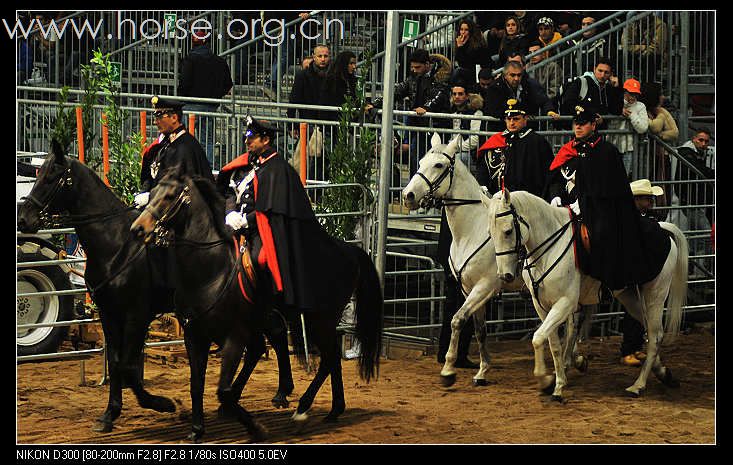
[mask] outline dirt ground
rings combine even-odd
[[[309,421],[300,433],[295,432],[290,417],[312,376],[294,364],[295,389],[289,409],[274,409],[269,402],[277,387],[277,365],[274,357],[261,361],[251,378],[242,403],[269,430],[268,443],[351,444],[655,444],[715,444],[715,336],[708,330],[698,330],[679,336],[674,346],[663,348],[662,359],[680,381],[679,389],[667,388],[651,375],[644,396],[635,400],[624,395],[624,388],[634,383],[638,370],[619,365],[619,337],[593,338],[583,343],[580,350],[591,358],[587,373],[570,370],[565,404],[550,402],[548,396],[540,395],[532,375],[533,361],[530,341],[491,342],[491,384],[486,387],[472,387],[473,370],[459,369],[457,384],[447,389],[439,385],[439,366],[434,356],[405,351],[398,357],[383,361],[378,381],[367,384],[358,378],[355,361],[343,361],[347,410],[335,424],[321,422],[330,408],[330,385],[328,379],[316,399]],[[22,364],[17,367],[17,442],[21,444],[182,443],[190,429],[189,373],[185,359],[167,360],[148,358],[145,368],[145,384],[150,392],[172,398],[179,408],[176,413],[159,413],[141,409],[128,389],[123,392],[124,408],[111,434],[93,433],[92,424],[105,408],[109,386],[98,386],[102,363],[99,357],[86,361],[86,384],[80,387],[80,361],[68,361]],[[204,402],[207,430],[204,442],[230,444],[252,441],[241,425],[216,418],[216,394],[219,360],[212,356],[209,365]]]

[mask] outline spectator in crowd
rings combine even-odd
[[[181,69],[178,87],[178,95],[183,96],[216,99],[221,99],[232,90],[233,83],[231,77],[231,71],[226,61],[213,53],[209,46],[211,33],[203,31],[195,31],[192,35],[192,47],[189,53],[181,62]],[[199,138],[205,147],[207,160],[211,166],[215,166],[214,156],[215,122],[213,116],[200,115],[198,119]],[[192,103],[186,103],[186,110],[193,113],[202,112],[217,112],[219,105],[215,103]]]
[[[714,159],[715,155],[714,147],[710,147],[711,134],[708,129],[695,130],[691,139],[677,149],[678,153],[687,163],[674,159],[672,163],[673,178],[678,182],[675,188],[678,199],[673,199],[673,204],[686,205],[709,205],[714,204],[714,184],[710,182],[688,182],[691,181],[715,179]],[[714,217],[713,206],[702,208],[688,208],[671,211],[668,220],[673,222],[684,231],[705,231],[714,230]],[[690,239],[690,255],[713,254],[712,237]],[[702,267],[709,272],[713,272],[711,259],[693,260],[694,264]],[[694,267],[690,267],[690,272],[696,276],[705,276],[696,274]]]
[[[647,133],[649,120],[646,107],[640,100],[641,94],[641,85],[638,80],[632,78],[625,81],[623,85],[624,95],[624,100],[622,112],[624,119],[616,120],[612,120],[609,124],[609,129],[625,130],[632,129],[639,135]],[[625,169],[631,179],[632,174],[637,177],[645,174],[649,166],[642,166],[643,159],[636,160],[636,166],[632,167],[634,147],[634,135],[630,134],[617,134],[609,136],[609,141],[614,144],[622,155]]]
[[[489,68],[484,68],[479,72],[478,79],[478,84],[475,89],[479,93],[481,94],[482,98],[486,99],[485,92],[492,84],[495,80],[493,73],[493,69]]]
[[[461,160],[472,172],[476,169],[473,162],[473,155],[476,151],[479,145],[479,135],[476,133],[481,130],[482,121],[471,119],[453,119],[453,130],[470,130],[473,134],[469,135],[461,134],[461,141],[458,153]],[[482,110],[483,106],[483,98],[478,94],[468,92],[469,87],[461,81],[454,83],[451,89],[451,112],[455,114],[464,115],[483,116]]]
[[[280,57],[279,66],[283,75],[286,73],[290,62],[290,57],[297,57],[302,51],[302,46],[303,40],[292,33],[291,30],[274,32],[268,24],[268,33],[272,36],[276,36],[281,33],[285,35],[281,44],[270,47],[271,53],[271,73],[265,80],[265,94],[274,101],[275,99],[279,73],[278,72],[278,47],[280,50]],[[269,19],[283,20],[285,24],[289,23],[299,18],[306,21],[311,15],[307,12],[281,11],[271,12],[265,11],[261,11],[260,16],[263,26]]]
[[[504,186],[511,190],[524,190],[541,197],[549,179],[549,167],[554,157],[551,145],[546,139],[528,127],[528,115],[517,100],[511,99],[506,102],[505,118],[506,130],[491,136],[478,150],[478,168],[476,178],[480,185],[487,187],[488,192],[492,194],[500,190]]]
[[[591,12],[582,18],[581,25],[583,32],[580,38],[574,41],[575,44],[581,43],[585,44],[577,50],[573,55],[573,63],[577,62],[577,54],[580,53],[581,69],[588,69],[593,67],[601,57],[608,57],[611,62],[615,62],[617,50],[616,49],[617,45],[612,41],[608,40],[608,36],[598,38],[599,28],[593,26],[598,19],[596,13]]]
[[[319,101],[319,105],[328,106],[335,106],[339,107],[346,101],[346,97],[356,98],[356,90],[357,80],[355,72],[357,64],[357,57],[352,51],[344,51],[338,54],[333,64],[328,71],[321,90]],[[339,111],[322,110],[320,119],[337,121],[340,117]]]
[[[560,111],[560,115],[575,115],[575,106],[585,106],[591,108],[595,108],[600,115],[608,114],[621,115],[623,107],[623,93],[618,87],[618,79],[612,75],[613,69],[612,65],[608,58],[602,57],[595,63],[593,72],[587,72],[566,85],[566,89],[562,91]],[[596,123],[599,129],[607,129],[607,122],[601,117]]]
[[[478,72],[482,69],[493,68],[493,62],[490,56],[487,44],[480,30],[472,20],[464,19],[459,23],[459,27],[456,39],[455,57],[456,67],[454,68],[452,80],[460,80],[472,87],[477,81]]]
[[[509,16],[505,21],[505,33],[500,43],[499,48],[498,66],[504,66],[511,52],[519,52],[523,57],[526,53],[530,38],[525,33],[521,26],[519,19],[515,16]]]
[[[445,56],[438,54],[430,54],[424,49],[417,49],[409,56],[411,75],[405,80],[395,85],[394,98],[395,103],[407,98],[416,115],[407,117],[407,124],[411,126],[448,128],[451,124],[450,120],[442,119],[431,120],[422,116],[427,112],[440,113],[447,113],[450,107],[450,92],[449,83],[452,67],[451,63]],[[427,133],[421,133],[415,132],[410,139],[410,157],[409,164],[411,177],[417,170],[417,159],[427,152]],[[367,112],[372,108],[381,108],[383,103],[382,97],[377,97],[372,104],[365,107]]]
[[[647,113],[649,120],[649,133],[657,136],[663,141],[673,147],[677,145],[679,134],[679,129],[672,115],[663,107],[664,99],[661,84],[654,82],[647,82],[642,84],[642,94],[641,99],[647,109]],[[671,180],[671,167],[670,158],[665,149],[659,144],[654,144],[655,149],[654,158],[654,171],[656,179],[667,181]],[[667,185],[664,190],[664,194],[658,199],[657,204],[667,206],[671,198],[671,186]]]
[[[556,101],[556,95],[559,88],[562,83],[562,71],[556,60],[542,64],[547,57],[547,52],[543,52],[530,58],[531,68],[530,76],[537,80],[542,88],[545,90],[548,97],[552,102]],[[528,53],[533,53],[541,49],[543,45],[538,41],[534,41],[529,46]]]
[[[653,15],[634,22],[624,29],[620,42],[628,44],[626,52],[629,58],[629,67],[628,71],[638,75],[642,79],[646,81],[657,81],[660,76],[656,75],[661,72],[667,61],[668,26],[661,18],[661,11]]]
[[[17,85],[24,85],[25,81],[32,76],[34,59],[33,56],[32,42],[27,39],[21,39],[19,38],[17,42],[18,44],[18,50],[17,55],[18,59],[17,66]]]
[[[487,89],[487,97],[484,103],[484,114],[503,120],[505,107],[507,100],[514,99],[520,103],[527,114],[531,116],[544,115],[557,117],[553,103],[536,80],[527,77],[521,61],[508,61],[501,76]],[[502,120],[498,122],[489,122],[486,127],[490,131],[501,131],[505,128]]]
[[[542,49],[562,40],[562,35],[558,32],[555,29],[554,21],[550,17],[544,16],[537,21],[538,39]],[[559,49],[557,47],[550,50],[546,51],[548,57],[558,53]]]
[[[475,16],[478,24],[482,30],[485,38],[490,56],[498,55],[500,44],[505,32],[504,25],[504,21],[508,13],[509,12],[493,11],[476,11]]]
[[[643,325],[633,317],[624,308],[624,316],[622,326],[623,338],[620,349],[621,353],[621,362],[623,365],[635,367],[641,366],[643,362],[646,358],[646,354],[643,350],[645,329]],[[657,186],[652,186],[648,179],[640,179],[631,183],[630,185],[635,204],[641,215],[640,222],[642,231],[649,228],[659,227],[655,224],[659,221],[651,212],[655,201],[655,197],[663,195],[663,191],[661,187]]]
[[[528,42],[536,39],[538,35],[537,26],[537,20],[542,14],[525,11],[514,11],[513,15],[516,20],[518,26],[524,34],[526,34]]]
[[[314,47],[313,52],[313,60],[308,66],[296,73],[289,101],[292,104],[317,105],[319,101],[323,84],[326,78],[330,62],[330,51],[328,46],[321,44]],[[296,118],[296,113],[300,119],[318,119],[320,113],[316,110],[287,108],[287,116],[290,118]]]
[[[579,30],[581,26],[582,13],[577,11],[558,11],[553,14],[557,32],[558,32],[564,37],[565,37]]]

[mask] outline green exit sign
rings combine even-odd
[[[175,29],[177,17],[177,13],[164,13],[165,31],[165,38],[171,38],[175,37]]]
[[[120,62],[110,62],[110,78],[113,84],[117,87],[121,87],[122,63]]]
[[[402,38],[402,42],[409,40],[415,39],[419,34],[419,22],[414,20],[404,19],[403,21]],[[415,46],[415,44],[408,44],[411,46]]]

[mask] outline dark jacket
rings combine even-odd
[[[335,106],[340,107],[346,100],[346,96],[350,96],[354,100],[356,96],[356,91],[357,79],[355,75],[350,75],[347,81],[339,76],[330,76],[325,79],[320,92],[318,105],[329,106]],[[320,119],[327,120],[339,120],[340,116],[340,112],[336,111],[320,110]]]
[[[623,90],[619,87],[614,87],[608,82],[601,88],[598,82],[592,72],[586,72],[581,79],[585,79],[587,83],[587,92],[584,98],[580,100],[581,83],[580,79],[576,79],[567,85],[563,92],[560,114],[565,115],[572,115],[575,113],[574,108],[579,105],[591,109],[601,115],[621,115],[623,108]],[[606,120],[599,129],[604,129],[608,126]]]
[[[525,72],[516,91],[510,87],[502,76],[495,80],[495,82],[487,89],[484,104],[484,115],[498,118],[502,120],[498,122],[489,122],[486,128],[490,131],[502,131],[505,127],[503,120],[506,107],[506,103],[508,99],[516,99],[523,105],[527,115],[534,116],[540,115],[545,116],[547,112],[555,110],[554,104],[536,79],[528,77]]]
[[[669,238],[659,230],[655,231],[653,236],[642,236],[640,214],[636,207],[620,153],[615,146],[603,140],[601,136],[594,135],[587,141],[572,140],[561,148],[551,166],[552,183],[549,197],[559,194],[566,206],[578,199],[583,222],[588,227],[590,238],[590,255],[586,256],[582,247],[575,249],[580,253],[581,265],[586,273],[596,279],[612,290],[621,289],[629,285],[645,283],[655,278],[661,270],[669,250]],[[572,190],[567,194],[565,177],[574,172],[575,181]]]
[[[193,176],[197,175],[205,177],[213,181],[213,175],[205,153],[199,142],[182,126],[177,130],[166,136],[159,143],[157,140],[146,149],[143,156],[140,179],[141,192],[149,192],[163,176],[166,170],[173,168],[179,170],[181,175]]]
[[[482,47],[470,48],[467,43],[462,46],[456,47],[455,56],[456,68],[461,68],[461,76],[465,81],[468,86],[477,82],[476,75],[476,64],[483,68],[493,68],[493,62],[488,47],[484,46]]]
[[[509,56],[515,52],[517,52],[524,56],[528,53],[528,49],[531,38],[525,34],[519,34],[512,38],[508,38],[506,35],[501,41],[499,49],[498,66],[504,66]]]
[[[396,104],[407,98],[409,99],[409,109],[423,107],[429,112],[447,113],[450,106],[449,102],[450,94],[449,83],[452,66],[450,61],[444,55],[430,54],[432,66],[428,72],[421,76],[409,75],[406,79],[395,86],[394,98]],[[430,119],[423,117],[410,117],[409,124],[416,126],[428,126]],[[381,96],[372,101],[375,108],[382,108],[383,99]],[[433,123],[441,122],[443,127],[450,127],[450,120],[437,120]]]
[[[221,98],[232,89],[231,71],[226,61],[213,53],[207,45],[198,45],[193,47],[187,57],[183,59],[181,66],[181,75],[178,90],[179,95],[188,97]]]
[[[312,61],[308,68],[301,70],[296,74],[292,90],[290,96],[290,103],[297,104],[318,105],[322,88],[326,76],[325,71],[320,73]],[[287,115],[290,118],[294,118],[297,112],[300,118],[305,119],[318,119],[319,115],[319,110],[300,109],[288,108]]]

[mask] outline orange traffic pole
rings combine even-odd
[[[82,109],[79,105],[76,109],[77,136],[78,150],[78,155],[79,161],[83,164],[85,163],[84,148],[83,126]]]
[[[190,114],[189,117],[189,125],[188,123],[189,129],[189,133],[192,135],[194,135],[195,125],[195,116],[194,114]]]
[[[103,149],[103,179],[106,185],[110,185],[108,178],[109,168],[109,143],[108,128],[106,123],[107,119],[106,114],[102,114],[103,127],[102,125]]]
[[[142,145],[141,152],[141,157],[144,150],[147,142],[146,131],[147,130],[146,126],[147,120],[146,111],[142,110],[144,111],[140,111],[140,129],[142,137],[141,144]]]
[[[300,123],[300,168],[300,177],[303,185],[305,186],[306,182],[307,170],[306,162],[307,163],[307,132],[307,123]]]

